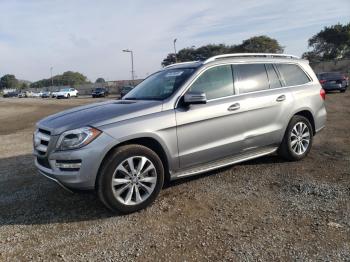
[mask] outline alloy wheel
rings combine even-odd
[[[304,154],[307,150],[309,146],[311,137],[310,136],[310,131],[307,125],[303,122],[297,122],[294,126],[291,132],[290,142],[292,150],[298,155],[300,155]]]
[[[112,187],[113,193],[116,199],[123,204],[128,205],[136,205],[141,203],[145,201],[153,192],[157,182],[157,174],[156,169],[154,165],[151,160],[143,156],[135,156],[128,158],[121,162],[116,169],[112,177]]]

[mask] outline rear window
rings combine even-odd
[[[269,89],[269,84],[266,72],[265,65],[263,64],[242,64],[240,65],[233,65],[234,74],[238,77],[235,80],[235,87],[239,89],[239,93],[241,94],[256,91]]]
[[[309,78],[305,73],[298,65],[292,64],[276,64],[276,66],[282,77],[284,81],[286,86],[290,86],[301,85],[310,82]]]
[[[319,79],[325,79],[334,78],[338,78],[340,79],[344,77],[343,74],[342,74],[338,72],[331,72],[329,73],[321,73],[317,76],[319,76]]]

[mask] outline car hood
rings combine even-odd
[[[139,101],[117,100],[113,100],[111,101],[103,102],[77,107],[46,117],[37,123],[37,127],[45,129],[51,132],[52,135],[57,135],[66,131],[86,126],[92,126],[97,127],[133,118],[162,111],[162,101]]]

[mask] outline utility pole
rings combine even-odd
[[[52,71],[53,73],[53,68],[51,65],[50,69],[51,75],[51,91],[50,89],[51,93],[53,89],[53,78]]]
[[[177,57],[176,44],[177,39],[176,37],[173,41],[174,49],[175,59],[175,63],[177,63]]]
[[[133,51],[129,49],[125,49],[121,51],[126,52],[127,52],[131,54],[131,73],[133,86],[134,86],[134,82],[135,78],[134,73],[134,62]]]

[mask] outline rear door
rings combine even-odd
[[[239,93],[240,98],[241,112],[244,117],[244,151],[249,150],[253,150],[257,148],[272,145],[277,145],[281,142],[285,129],[288,113],[291,109],[294,101],[292,92],[286,88],[282,88],[282,84],[275,68],[272,64],[253,63],[249,64],[238,64],[233,66],[235,78],[235,86]]]

